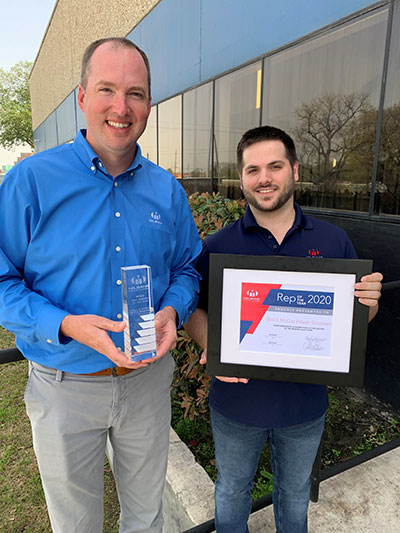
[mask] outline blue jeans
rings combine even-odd
[[[215,520],[217,533],[248,533],[247,523],[251,507],[251,490],[261,451],[267,439],[270,447],[271,464],[274,476],[273,502],[275,522],[278,533],[306,533],[310,486],[310,476],[324,427],[324,416],[307,423],[276,429],[265,429],[243,424],[227,418],[211,407],[211,418],[215,445],[216,463],[218,474],[215,486]]]

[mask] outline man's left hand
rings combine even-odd
[[[176,311],[171,306],[167,306],[156,313],[155,318],[156,341],[157,349],[157,358],[161,357],[171,349],[175,348],[177,339],[176,318]]]
[[[358,298],[359,302],[369,307],[370,307],[369,314],[369,320],[371,320],[376,314],[378,310],[378,301],[381,297],[381,293],[383,274],[376,272],[368,275],[363,276],[359,282],[355,284],[355,288],[354,295]]]

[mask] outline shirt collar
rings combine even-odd
[[[305,229],[312,229],[313,227],[312,219],[311,219],[303,213],[300,207],[297,203],[294,203],[295,213],[295,219],[292,228],[293,229],[300,227],[302,227]],[[260,227],[256,221],[252,212],[249,206],[247,206],[246,211],[243,217],[243,223],[245,231],[246,231],[253,227]]]
[[[293,226],[293,228],[302,227],[307,230],[313,228],[313,224],[312,219],[303,213],[299,205],[295,202],[294,204],[295,212],[296,212],[295,219]]]
[[[76,136],[74,142],[74,148],[79,157],[88,168],[94,173],[99,170],[106,172],[104,165],[100,158],[93,149],[86,139],[86,129],[81,129]],[[124,173],[130,173],[141,167],[142,163],[142,155],[141,150],[138,144],[136,144],[136,151],[135,156],[130,166]]]

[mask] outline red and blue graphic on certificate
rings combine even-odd
[[[334,287],[316,287],[261,283],[241,283],[240,335],[240,350],[281,354],[288,354],[318,356],[330,356],[330,351],[333,309],[334,303]]]

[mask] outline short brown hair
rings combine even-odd
[[[264,141],[275,140],[281,141],[284,145],[287,159],[288,159],[292,168],[298,160],[295,147],[294,141],[287,133],[280,129],[275,127],[267,125],[251,129],[244,133],[237,147],[237,166],[239,174],[241,174],[243,166],[243,154],[244,150],[253,144]]]
[[[121,37],[106,37],[92,42],[86,49],[82,58],[81,77],[80,82],[83,88],[86,89],[90,68],[90,61],[95,50],[104,43],[111,43],[115,46],[120,46],[134,49],[140,54],[144,61],[148,74],[148,78],[149,98],[151,94],[151,83],[150,66],[148,58],[144,51],[131,41],[129,39]]]

